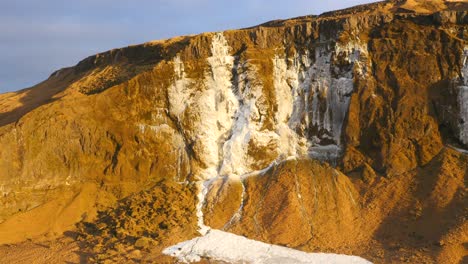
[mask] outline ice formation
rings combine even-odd
[[[205,201],[206,196],[208,192],[210,184],[211,184],[211,180],[206,180],[208,181],[200,181],[199,184],[199,191],[197,197],[198,203],[197,201],[196,212],[198,229],[199,233],[203,236],[207,234],[210,229],[210,227],[206,226],[204,223],[204,219],[203,208]]]
[[[463,149],[455,147],[455,146],[449,144],[448,146],[447,144],[448,147],[464,154],[467,154],[468,156],[468,150]]]
[[[276,103],[278,107],[275,117],[277,133],[279,137],[279,151],[283,158],[291,156],[304,156],[307,152],[307,139],[299,133],[304,130],[306,125],[302,121],[301,117],[306,111],[303,104],[304,99],[301,84],[305,74],[304,70],[301,67],[301,59],[297,54],[291,61],[289,68],[286,60],[276,56],[273,61],[274,69],[273,75],[276,98]],[[309,64],[309,57],[303,57],[305,64]]]
[[[190,98],[189,97],[190,93],[188,92],[188,88],[192,82],[186,78],[185,70],[184,69],[184,65],[179,56],[178,56],[173,59],[174,67],[175,79],[173,84],[168,90],[169,109],[170,113],[179,118],[182,115],[186,108]]]
[[[468,47],[466,47],[464,51],[463,60],[463,65],[461,73],[462,77],[462,83],[459,87],[458,95],[458,99],[460,111],[460,139],[463,144],[468,145]]]
[[[223,158],[220,164],[220,175],[240,175],[250,170],[247,154],[247,147],[252,138],[256,136],[259,129],[259,122],[260,117],[259,110],[256,103],[261,94],[258,87],[251,85],[247,80],[251,77],[247,71],[245,71],[243,66],[237,66],[238,75],[237,94],[240,104],[236,116],[236,121],[233,126],[230,137],[223,145]]]
[[[278,55],[273,58],[273,79],[276,108],[274,129],[262,129],[267,107],[265,102],[263,85],[258,80],[256,68],[247,61],[238,63],[230,53],[231,48],[222,33],[216,33],[213,37],[211,47],[211,55],[208,59],[209,68],[202,83],[190,79],[186,77],[184,64],[178,55],[174,60],[174,81],[168,91],[169,114],[176,119],[184,134],[185,139],[192,147],[195,156],[200,163],[201,169],[195,172],[201,183],[197,208],[198,222],[200,233],[204,234],[210,229],[204,225],[202,208],[212,180],[218,177],[228,177],[240,179],[257,174],[284,160],[307,155],[324,160],[333,160],[341,154],[342,147],[341,136],[350,101],[349,97],[353,90],[353,72],[363,75],[366,70],[360,55],[366,52],[365,48],[353,42],[347,45],[323,43],[314,48],[315,57],[311,58],[308,50],[289,58],[282,58]],[[258,149],[265,152],[270,164],[267,168],[258,165],[258,161],[247,152],[252,143]],[[242,204],[239,211],[233,218],[233,222],[241,217]]]
[[[341,263],[345,264],[365,264],[372,263],[360,257],[336,254],[314,253],[308,253],[288,248],[264,243],[233,234],[217,230],[210,230],[205,236],[186,241],[165,249],[164,254],[173,256],[184,262],[193,262],[200,261],[202,257],[230,263],[259,263],[279,264],[322,263],[337,264]]]
[[[231,84],[234,57],[229,55],[229,47],[225,39],[222,34],[216,34],[213,38],[211,50],[213,55],[207,59],[212,72],[206,73],[205,86],[197,99],[197,114],[200,118],[194,122],[195,126],[193,131],[195,136],[194,145],[194,150],[199,153],[198,157],[205,163],[206,169],[203,173],[202,178],[207,179],[217,177],[219,164],[222,157],[222,146],[224,142],[229,134],[234,121],[235,114],[238,107],[238,101],[233,92],[232,82]]]
[[[280,55],[273,57],[273,70],[274,98],[270,98],[276,105],[274,116],[274,127],[270,129],[263,129],[268,107],[265,97],[263,85],[259,80],[255,66],[248,61],[237,61],[230,54],[231,49],[222,33],[216,33],[213,37],[211,47],[211,55],[208,59],[209,68],[202,83],[186,78],[183,62],[178,56],[174,60],[174,82],[169,89],[169,112],[181,124],[188,142],[193,146],[194,155],[200,163],[200,170],[196,173],[200,180],[205,180],[220,176],[237,177],[262,168],[262,164],[280,161],[292,156],[299,157],[308,155],[323,160],[333,160],[340,155],[343,148],[341,140],[343,127],[349,106],[350,96],[354,89],[353,84],[354,74],[365,75],[366,68],[361,57],[366,52],[366,48],[354,41],[346,45],[323,43],[314,48],[314,59],[308,50],[296,53],[292,58],[285,58]],[[265,160],[260,161],[247,152],[251,147],[261,151]]]
[[[242,190],[241,196],[240,201],[241,199],[240,205],[236,212],[234,213],[230,219],[224,226],[222,229],[225,230],[232,226],[233,224],[239,222],[237,221],[241,220],[245,203],[245,199],[246,191],[245,185],[243,179],[241,179],[240,184],[241,182]]]
[[[327,160],[332,160],[340,154],[343,146],[341,140],[342,130],[349,107],[350,101],[350,96],[354,89],[354,68],[360,74],[364,74],[364,67],[360,64],[361,54],[365,52],[365,48],[351,42],[345,46],[337,44],[334,51],[326,45],[316,48],[315,62],[310,71],[311,81],[310,88],[312,96],[312,100],[310,104],[312,114],[311,119],[311,123],[314,133],[313,145],[310,149],[310,153],[312,157],[321,158]],[[333,62],[339,58],[344,58],[350,66],[335,65]]]
[[[340,155],[342,150],[341,136],[344,123],[349,108],[350,96],[354,89],[354,72],[361,77],[365,75],[367,70],[365,62],[362,55],[366,54],[366,48],[357,42],[351,42],[346,45],[337,44],[332,47],[328,42],[315,47],[315,57],[312,64],[308,52],[301,56],[296,55],[291,66],[287,68],[285,61],[278,58],[274,58],[275,71],[274,75],[277,96],[282,101],[278,103],[277,121],[282,135],[287,135],[299,142],[303,139],[307,140],[309,155],[318,159],[332,161]],[[288,134],[282,121],[286,121],[291,132],[295,130],[295,134]],[[342,66],[335,62],[340,58],[346,62]],[[289,145],[299,146],[304,144],[295,144],[288,140]],[[303,136],[297,140],[297,133]]]
[[[279,54],[273,58],[273,79],[275,99],[276,109],[273,128],[265,130],[263,126],[267,112],[263,84],[259,82],[255,66],[246,61],[238,62],[230,53],[230,46],[222,33],[218,33],[213,36],[211,48],[212,55],[208,59],[209,68],[202,83],[190,79],[186,77],[184,64],[178,56],[174,58],[174,82],[168,89],[169,113],[183,130],[183,135],[188,144],[192,144],[193,153],[200,163],[200,170],[196,171],[200,185],[196,209],[199,231],[202,236],[166,249],[164,253],[178,257],[181,261],[196,261],[202,257],[231,262],[266,263],[369,263],[361,258],[329,254],[310,254],[295,250],[267,244],[213,229],[204,224],[203,208],[206,196],[213,181],[222,177],[230,177],[242,181],[246,177],[263,173],[280,162],[306,155],[325,160],[332,160],[340,155],[342,148],[341,135],[344,122],[349,107],[350,95],[353,91],[353,74],[365,75],[366,70],[365,65],[361,63],[361,53],[366,51],[364,47],[352,43],[346,46],[334,45],[327,43],[315,47],[315,58],[310,58],[309,51],[298,53],[292,58],[282,58]],[[267,152],[269,165],[258,166],[256,158],[250,156],[248,149],[252,144],[258,149]],[[243,197],[239,209],[232,217],[230,223],[238,221],[242,217]]]

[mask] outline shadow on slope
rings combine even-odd
[[[73,80],[73,71],[70,67],[56,72],[51,75],[50,78],[30,88],[24,89],[20,91],[0,95],[0,126],[4,126],[16,122],[25,115],[31,111],[41,106],[55,101],[59,99],[56,95],[65,90],[65,89]]]
[[[400,195],[393,197],[395,205],[374,234],[374,238],[385,248],[385,259],[390,262],[407,260],[412,261],[419,259],[425,254],[428,262],[449,263],[458,263],[464,252],[457,252],[442,260],[438,257],[441,252],[459,244],[463,240],[460,233],[451,238],[446,238],[449,233],[462,227],[466,211],[467,200],[466,189],[466,182],[468,175],[468,157],[450,149],[446,149],[424,167],[401,177],[400,187],[407,190]]]

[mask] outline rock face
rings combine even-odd
[[[344,235],[337,236],[337,233],[342,232],[351,235],[357,230],[355,220],[359,217],[358,193],[349,178],[333,168],[321,163],[308,160],[291,160],[286,161],[259,175],[244,178],[241,183],[243,187],[240,194],[235,182],[230,183],[228,179],[221,179],[212,183],[205,209],[205,216],[207,225],[213,228],[227,230],[258,240],[294,248],[300,247],[310,243],[310,238],[314,237],[315,241],[322,246],[337,246],[343,241]],[[237,197],[233,202],[231,196]],[[233,208],[233,204],[237,206]]]
[[[197,224],[202,233],[212,227],[265,242],[308,251],[324,251],[360,255],[377,262],[404,261],[452,263],[462,261],[467,240],[466,212],[467,204],[466,192],[468,133],[468,4],[462,1],[387,1],[324,14],[270,22],[251,28],[177,38],[114,50],[87,58],[76,66],[58,71],[47,80],[32,88],[0,96],[0,223],[0,243],[10,243],[47,234],[53,237],[67,230],[74,230],[73,224],[79,222],[78,237],[90,238],[83,251],[102,254],[138,242],[138,250],[159,249],[147,256],[139,251],[137,258],[160,256],[162,248],[181,242],[168,237],[167,229],[175,230],[174,237],[187,240]],[[45,219],[54,210],[67,213],[41,223],[41,228],[13,235],[11,230],[24,228],[30,218]],[[186,228],[173,224],[153,229],[143,228],[152,220],[187,223]],[[110,233],[122,236],[125,242],[108,241],[103,236]],[[157,200],[157,211],[145,205]],[[75,210],[67,210],[69,204],[79,204]],[[76,202],[62,203],[63,198]]]

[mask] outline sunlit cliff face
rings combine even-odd
[[[113,250],[115,242],[108,234],[116,234],[124,247],[132,248],[140,236],[153,241],[160,257],[163,249],[184,241],[182,252],[172,256],[204,258],[206,241],[210,247],[224,237],[268,250],[275,244],[306,251],[336,252],[361,256],[379,263],[409,259],[417,263],[439,262],[453,254],[460,263],[465,224],[463,220],[466,196],[468,121],[468,61],[467,38],[468,5],[448,5],[433,14],[419,13],[406,6],[383,2],[321,15],[269,22],[252,28],[188,36],[117,49],[87,58],[74,67],[58,71],[47,80],[31,89],[0,96],[0,243],[12,243],[49,233],[57,234],[79,221],[78,231],[89,251]],[[39,228],[23,228],[33,215]],[[231,258],[222,250],[211,252],[213,257]],[[191,240],[200,234],[205,239]],[[404,249],[394,252],[395,245]]]
[[[200,160],[203,169],[199,176],[204,179],[227,175],[239,177],[250,172],[265,168],[274,161],[280,161],[290,157],[302,157],[311,156],[323,160],[337,159],[343,151],[342,132],[353,88],[354,78],[363,78],[367,67],[365,46],[357,42],[348,43],[344,45],[334,43],[330,40],[314,48],[307,48],[301,53],[296,53],[289,57],[279,51],[273,58],[273,74],[274,98],[270,98],[276,106],[273,126],[265,129],[266,95],[259,79],[256,67],[247,61],[238,60],[230,54],[232,50],[222,33],[218,33],[213,36],[211,46],[211,56],[207,59],[209,67],[206,71],[204,80],[195,80],[185,77],[184,64],[178,56],[173,60],[175,76],[175,80],[169,88],[169,115],[173,116],[182,124],[187,124],[183,128],[193,146],[194,155]],[[189,120],[183,115],[188,112],[196,112],[196,117]],[[265,157],[265,160],[258,160],[258,156]]]

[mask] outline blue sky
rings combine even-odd
[[[79,61],[90,55],[111,49],[145,42],[151,40],[170,38],[174,36],[247,27],[275,19],[281,19],[311,14],[318,14],[329,11],[371,2],[364,0],[333,0],[325,1],[301,0],[143,0],[0,0],[0,92],[12,91],[31,86],[45,79],[54,71],[60,68],[74,65]]]

